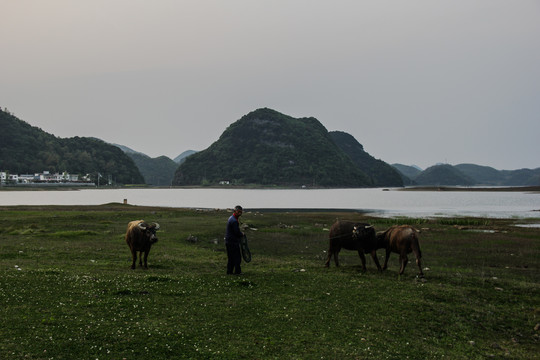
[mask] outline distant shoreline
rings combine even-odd
[[[531,192],[536,193],[540,192],[540,186],[525,186],[479,187],[445,186],[421,186],[382,188],[371,188],[367,187],[357,188],[335,188],[313,187],[304,188],[292,187],[276,187],[254,186],[152,186],[146,185],[104,186],[100,187],[94,186],[71,186],[67,185],[61,186],[50,186],[0,186],[0,191],[60,191],[73,191],[93,189],[95,190],[112,189],[236,189],[234,190],[243,189],[247,190],[251,189],[258,190],[308,190],[341,189],[379,189],[382,191],[430,191],[463,192]]]
[[[416,187],[410,187],[400,188],[396,190],[403,191],[449,191],[472,192],[540,192],[540,186],[519,186],[513,187],[509,186],[501,187],[470,187],[448,186],[420,186]]]

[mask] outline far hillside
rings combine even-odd
[[[399,172],[391,166],[383,161],[376,159],[364,150],[363,146],[351,135],[345,132],[339,131],[333,131],[329,133],[334,142],[339,146],[360,169],[370,177],[373,186],[380,187],[399,187],[403,186],[403,181]]]
[[[416,184],[421,185],[445,185],[449,186],[464,185],[474,185],[474,180],[469,177],[454,167],[450,165],[437,165],[428,168],[418,175],[414,180]]]
[[[462,173],[466,175],[473,180],[476,184],[487,185],[499,185],[503,184],[505,180],[502,172],[491,167],[485,166],[481,166],[473,164],[461,164],[453,166]]]
[[[162,156],[155,158],[151,158],[144,154],[135,152],[133,153],[127,153],[129,157],[131,157],[144,177],[146,184],[157,186],[171,186],[174,174],[178,166],[178,164],[166,156]]]
[[[423,170],[418,167],[414,166],[410,166],[401,164],[392,164],[393,167],[397,170],[403,175],[410,179],[413,179],[420,174]]]
[[[458,169],[472,178],[478,183],[482,185],[509,186],[535,186],[540,185],[540,168],[534,169],[504,170],[497,170],[490,167],[471,164],[461,164],[454,166]]]
[[[13,174],[32,174],[44,171],[84,175],[89,174],[92,180],[97,181],[98,173],[105,178],[110,178],[114,184],[144,184],[144,179],[132,159],[117,147],[97,139],[85,137],[59,138],[23,121],[6,111],[0,110],[0,170],[9,172]]]
[[[178,164],[180,164],[184,162],[187,157],[197,153],[197,151],[191,150],[186,150],[175,158],[174,157],[174,162]]]
[[[540,168],[534,169],[506,170],[498,170],[491,167],[472,164],[461,164],[453,166],[448,164],[435,165],[423,171],[419,171],[413,167],[400,164],[391,165],[400,172],[404,178],[404,183],[411,185],[438,186],[438,185],[463,186],[540,186]]]

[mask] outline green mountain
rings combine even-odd
[[[165,156],[161,156],[156,158],[151,158],[144,154],[137,152],[133,152],[129,153],[126,153],[134,162],[143,176],[146,184],[157,186],[170,186],[177,168],[178,164],[171,159]]]
[[[413,167],[400,164],[391,165],[400,172],[404,179],[405,185],[420,185],[431,186],[446,185],[469,186],[540,186],[540,168],[535,169],[505,170],[498,170],[491,167],[472,164],[447,165],[437,165],[421,171]]]
[[[143,176],[146,184],[156,186],[170,186],[176,170],[178,166],[176,162],[165,156],[161,156],[156,158],[152,158],[145,154],[132,149],[126,146],[118,144],[112,144],[119,148],[131,158],[134,162]]]
[[[363,146],[351,135],[347,133],[339,131],[333,131],[329,133],[332,139],[349,157],[362,171],[370,176],[373,186],[379,187],[383,187],[387,186],[392,187],[399,187],[403,186],[403,180],[399,172],[383,161],[374,158],[369,153],[365,152]]]
[[[504,176],[502,172],[491,167],[485,166],[481,166],[473,164],[461,164],[453,166],[457,169],[469,177],[474,180],[475,184],[484,185],[502,185],[505,181]]]
[[[459,164],[454,167],[474,180],[477,185],[506,186],[536,186],[540,185],[540,168],[535,169],[505,170],[497,170],[493,168],[485,166],[481,166],[473,164]]]
[[[124,184],[143,183],[144,179],[134,163],[121,149],[97,139],[80,137],[66,138],[58,138],[36,127],[32,126],[9,113],[0,109],[0,166],[1,170],[16,174],[32,174],[43,171],[58,172],[66,172],[83,175],[89,174],[94,178],[99,173],[106,178],[110,177],[116,184]]]
[[[184,163],[180,165],[175,174],[173,185],[213,185],[225,180],[236,185],[255,184],[285,186],[360,187],[374,186],[370,176],[364,173],[334,142],[325,127],[316,118],[294,118],[264,107],[251,112],[229,126],[209,148],[188,157]]]
[[[175,163],[180,164],[184,162],[187,157],[196,153],[197,153],[197,151],[191,150],[186,150],[175,158],[173,159]]]
[[[408,186],[415,185],[415,183],[413,179],[417,177],[422,171],[422,170],[416,166],[411,166],[400,164],[392,164],[392,167],[397,170],[400,174],[402,178],[404,185]]]
[[[413,179],[418,185],[457,186],[467,186],[474,185],[475,181],[451,165],[444,164],[442,165],[436,165],[428,168]]]
[[[535,169],[523,169],[510,171],[508,170],[503,170],[501,171],[505,180],[503,185],[510,186],[540,186],[540,168]]]
[[[392,164],[393,167],[397,170],[403,175],[404,175],[410,179],[413,179],[421,173],[422,171],[421,169],[415,166],[412,166],[400,164]]]

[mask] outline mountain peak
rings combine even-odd
[[[178,168],[175,176],[174,185],[216,184],[224,180],[237,184],[254,184],[288,186],[312,185],[321,186],[363,187],[372,185],[371,181],[334,143],[325,127],[316,118],[295,118],[267,108],[261,108],[249,113],[229,126],[222,134],[218,140],[207,149],[191,156]]]

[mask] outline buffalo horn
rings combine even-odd
[[[365,229],[371,228],[374,226],[372,225],[367,225],[369,226],[365,226]]]
[[[146,230],[147,227],[143,225],[145,224],[142,222],[140,222],[137,226],[142,230]]]
[[[158,223],[153,223],[154,227],[155,225],[155,230],[159,230],[160,226]]]

